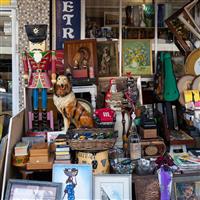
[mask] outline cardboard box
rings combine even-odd
[[[30,156],[48,156],[49,152],[48,145],[47,143],[36,143],[38,144],[33,144],[30,150],[29,149],[30,153]]]
[[[157,129],[145,129],[141,127],[140,128],[140,134],[142,138],[146,139],[153,138],[157,138],[158,137],[157,134]]]

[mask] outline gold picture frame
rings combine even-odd
[[[130,72],[133,76],[138,75],[142,76],[147,75],[152,75],[153,71],[152,62],[152,47],[151,40],[149,39],[128,39],[122,41],[122,53],[123,51],[122,60],[123,64],[122,65],[122,74],[125,75]]]

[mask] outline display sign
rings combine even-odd
[[[80,39],[80,0],[56,0],[56,49],[64,49],[64,41],[67,40],[76,40]]]
[[[11,0],[0,0],[0,5],[7,5],[5,6],[10,5],[11,5]]]

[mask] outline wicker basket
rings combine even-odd
[[[115,133],[114,132],[113,129],[108,129],[76,129],[70,131],[69,134],[72,139],[68,139],[69,146],[70,146],[72,150],[89,151],[96,151],[107,150],[113,147],[115,144],[117,138],[117,134]],[[84,140],[78,139],[73,139],[72,137],[73,135],[78,133],[80,135],[84,133],[85,132],[89,132],[97,135],[103,132],[104,133],[110,134],[111,130],[114,134],[112,138],[100,139],[82,139]]]

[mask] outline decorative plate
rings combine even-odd
[[[185,65],[186,74],[196,75],[200,75],[200,49],[195,49],[197,50],[192,51],[188,56],[186,60]]]
[[[199,90],[200,92],[200,75],[196,77],[193,81],[191,86],[192,88],[191,89],[195,90]]]
[[[185,75],[181,77],[178,81],[177,86],[180,94],[179,101],[181,105],[184,105],[185,104],[184,95],[183,93],[185,89],[186,90],[191,89],[191,85],[193,80],[194,80],[195,77],[192,75]]]

